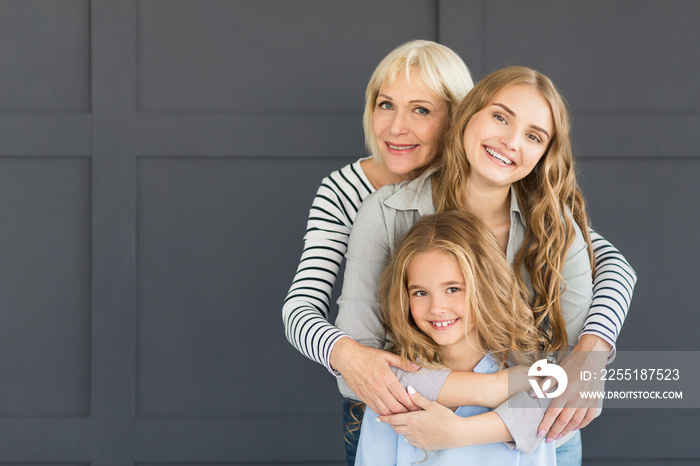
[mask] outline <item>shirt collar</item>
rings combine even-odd
[[[396,186],[394,193],[383,202],[388,207],[402,211],[417,210],[421,216],[435,213],[435,209],[432,196],[432,176],[437,169],[433,168],[425,172],[415,180],[402,182]],[[510,197],[510,204],[511,220],[517,219],[524,227],[526,225],[513,188],[511,188]]]
[[[394,209],[403,211],[412,210],[417,210],[421,216],[430,214],[435,212],[432,196],[431,176],[436,170],[431,168],[414,180],[404,182],[396,186],[395,192],[383,202],[386,206]]]
[[[523,226],[526,226],[524,217],[522,213],[517,200],[517,196],[512,187],[511,186],[510,195],[511,201],[510,203],[511,221],[514,220],[514,217],[518,219]]]

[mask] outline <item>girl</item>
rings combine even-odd
[[[507,363],[531,364],[538,358],[539,335],[532,315],[514,275],[493,235],[483,222],[466,212],[454,210],[423,217],[408,232],[394,251],[381,278],[379,293],[383,320],[392,341],[390,348],[395,353],[425,367],[437,367],[469,372],[488,373],[494,372]],[[555,453],[553,444],[542,444],[532,453],[525,455],[500,443],[466,446],[455,449],[426,452],[410,445],[388,425],[372,422],[378,415],[368,408],[361,433],[356,465],[464,464],[525,465],[554,465]],[[486,431],[505,428],[494,412],[474,417],[462,434],[478,443]],[[449,376],[438,396],[438,402],[450,406],[460,402],[460,396]],[[487,408],[472,406],[457,407],[457,416],[466,417],[489,412]],[[527,389],[526,376],[516,383],[511,379],[510,388]]]

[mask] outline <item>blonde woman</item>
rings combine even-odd
[[[438,402],[456,409],[456,414],[467,419],[467,425],[462,434],[476,444],[455,449],[429,452],[412,446],[389,425],[376,423],[377,414],[367,408],[359,444],[356,465],[441,464],[467,464],[530,465],[543,466],[556,464],[554,444],[542,444],[532,453],[524,454],[501,443],[478,444],[483,435],[506,431],[498,415],[483,407],[463,406],[464,390],[452,370],[479,374],[496,372],[508,363],[532,364],[538,359],[540,339],[526,298],[492,233],[482,221],[464,211],[452,210],[421,218],[408,232],[394,251],[381,279],[379,295],[382,309],[382,317],[392,341],[390,350],[421,366],[445,369],[446,378],[437,397]],[[528,388],[527,377],[521,377],[518,383],[511,380],[510,387]],[[507,392],[503,390],[500,401],[505,401]]]
[[[521,67],[512,67],[494,72],[478,83],[453,113],[451,127],[439,166],[414,180],[385,187],[366,200],[357,215],[348,246],[346,272],[337,325],[359,343],[378,348],[385,347],[386,336],[378,314],[377,291],[379,276],[398,238],[422,216],[446,210],[463,210],[475,215],[487,224],[522,283],[530,292],[533,313],[546,349],[611,350],[625,316],[636,276],[628,265],[615,292],[622,296],[614,310],[608,303],[591,305],[593,287],[591,281],[592,255],[585,206],[576,184],[569,138],[568,112],[563,100],[549,79],[533,70]],[[517,446],[524,451],[532,449],[546,432],[541,424],[524,424],[518,410],[498,410]],[[560,436],[558,444],[562,445],[574,436],[570,431],[586,425],[594,416],[596,410],[581,408],[562,412],[547,436],[548,443]],[[357,394],[377,413],[396,412],[385,399],[379,401]],[[460,439],[443,440],[441,445],[460,445]],[[396,416],[402,421],[410,414]],[[434,424],[425,424],[427,429],[435,428]]]

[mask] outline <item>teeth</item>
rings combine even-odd
[[[513,164],[513,162],[507,159],[496,152],[490,148],[486,147],[486,151],[492,156],[498,160],[509,165]]]
[[[456,319],[454,320],[439,322],[433,322],[433,324],[437,327],[445,327],[450,325],[456,321]]]
[[[418,146],[417,145],[405,146],[401,146],[401,147],[390,145],[392,144],[388,144],[390,148],[394,149],[395,150],[408,150]]]

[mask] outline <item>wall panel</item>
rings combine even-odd
[[[90,2],[86,0],[63,0],[59,2],[48,0],[1,0],[0,6],[0,79],[4,83],[0,88],[0,111],[27,111],[84,112],[90,110]]]
[[[548,0],[529,2],[505,2],[485,1],[484,6],[484,26],[483,55],[487,71],[510,65],[524,64],[538,69],[551,77],[578,113],[684,113],[700,111],[700,95],[694,75],[700,56],[700,51],[694,44],[700,42],[700,30],[695,26],[700,18],[700,4],[691,0],[675,0],[669,3],[623,0],[612,2],[600,0],[571,4]],[[664,31],[662,38],[651,31]]]
[[[321,367],[305,366],[301,377],[296,368],[299,358],[287,351],[287,343],[281,330],[279,309],[299,252],[307,207],[299,204],[291,194],[301,195],[310,203],[316,184],[339,162],[333,159],[225,158],[160,158],[139,158],[138,175],[138,368],[138,415],[151,417],[196,416],[215,417],[230,416],[239,417],[304,415],[310,403],[324,402],[315,406],[316,414],[333,414],[337,408],[328,401],[337,399],[334,382]]]
[[[594,227],[611,240],[630,260],[638,275],[638,282],[631,311],[620,338],[618,348],[622,350],[646,350],[667,351],[696,349],[695,329],[700,323],[695,312],[700,293],[696,284],[697,274],[679,272],[683,270],[694,270],[700,262],[700,249],[690,246],[687,239],[688,233],[700,230],[700,217],[691,214],[700,198],[700,187],[696,181],[700,168],[700,158],[609,159],[602,156],[581,161],[582,185]]]
[[[80,417],[89,415],[90,319],[90,202],[90,164],[87,158],[1,158],[0,166],[0,216],[3,220],[0,236],[0,306],[3,310],[3,324],[0,328],[0,338],[3,356],[0,360],[0,372],[4,374],[0,398],[0,414],[13,417]]]
[[[364,1],[346,2],[317,0],[263,1],[183,0],[138,0],[138,110],[144,112],[223,112],[253,114],[274,112],[293,113],[332,113],[354,111],[362,105],[365,84],[377,62],[396,44],[417,38],[436,39],[436,2],[415,0],[380,2]],[[386,49],[377,45],[388,44]]]

